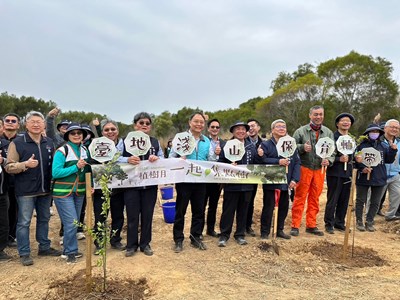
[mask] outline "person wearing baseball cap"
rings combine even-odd
[[[66,131],[68,126],[68,125],[72,122],[68,120],[64,120],[59,123],[55,127],[55,120],[61,111],[58,107],[56,107],[49,112],[46,117],[46,135],[52,139],[56,149],[65,143],[63,136]]]

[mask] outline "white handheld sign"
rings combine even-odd
[[[232,162],[233,162],[241,160],[245,153],[245,150],[244,143],[242,142],[237,139],[232,139],[227,141],[223,149],[224,151],[225,157]]]
[[[179,132],[181,133],[177,133],[172,141],[172,147],[175,153],[179,154],[180,156],[184,156],[189,155],[194,151],[196,144],[195,138],[188,132]]]
[[[131,154],[135,156],[139,156],[144,155],[148,152],[151,147],[150,137],[145,133],[141,131],[131,131],[133,132],[129,132],[124,141],[126,151]]]
[[[101,163],[106,162],[112,160],[112,159],[117,152],[117,150],[114,142],[106,137],[100,137],[92,140],[91,144],[90,144],[88,149],[92,158],[96,160]]]
[[[328,137],[323,137],[325,138],[320,138],[316,144],[315,149],[316,147],[316,154],[323,159],[327,159],[326,158],[331,156],[333,153],[335,149],[335,143],[332,139]],[[324,166],[321,170],[321,172],[324,172],[326,168],[326,166]]]
[[[294,153],[297,147],[296,142],[294,138],[287,135],[283,137],[280,137],[277,144],[276,143],[276,148],[279,156],[286,158],[290,158]],[[288,173],[288,166],[286,166],[286,173]]]
[[[362,163],[368,167],[368,168],[377,166],[377,165],[381,163],[382,159],[381,154],[379,151],[372,147],[367,147],[369,148],[363,148],[361,151],[362,159]],[[367,178],[367,180],[370,180],[370,173],[368,173]]]
[[[352,155],[354,152],[356,148],[356,143],[354,139],[351,136],[347,135],[341,135],[336,142],[336,146],[338,151],[343,154],[346,155]],[[345,162],[344,165],[344,171],[347,171],[347,162]]]

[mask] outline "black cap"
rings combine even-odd
[[[246,129],[246,131],[249,131],[250,128],[248,124],[243,122],[236,122],[236,123],[230,126],[230,132],[232,133],[234,128],[238,126],[244,126]]]
[[[60,131],[60,127],[64,125],[68,125],[71,124],[71,121],[67,120],[63,120],[59,123],[58,123],[56,127],[58,131]]]
[[[81,130],[83,134],[83,139],[85,139],[88,134],[86,130],[82,128],[80,124],[78,123],[70,123],[68,126],[67,130],[64,135],[64,139],[65,141],[69,141],[68,136],[69,138],[69,133],[74,130]]]
[[[95,134],[92,130],[90,126],[87,124],[81,124],[81,128],[87,131],[87,135],[88,134],[90,135],[92,139],[95,138]]]
[[[379,130],[380,135],[383,135],[384,134],[384,130],[381,129],[379,125],[375,124],[369,124],[367,127],[367,128],[363,134],[366,135],[371,131],[377,130],[378,132]]]

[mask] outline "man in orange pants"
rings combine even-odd
[[[295,132],[293,136],[296,141],[301,161],[301,171],[300,180],[297,186],[292,208],[292,228],[290,234],[293,236],[298,236],[305,204],[307,199],[306,222],[306,232],[323,237],[324,233],[317,228],[316,218],[319,211],[319,197],[322,191],[325,177],[325,172],[321,172],[322,167],[333,163],[334,155],[327,159],[322,159],[315,153],[315,146],[319,138],[330,137],[333,141],[334,137],[332,131],[328,128],[322,125],[324,118],[324,110],[322,106],[313,106],[309,113],[310,123],[299,128]]]

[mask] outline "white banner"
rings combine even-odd
[[[144,186],[166,184],[183,182],[200,183],[227,183],[250,184],[287,184],[285,167],[277,165],[239,165],[235,166],[230,164],[206,161],[186,160],[179,158],[170,158],[168,159],[160,159],[152,163],[147,160],[141,161],[138,165],[134,165],[125,163],[115,164],[112,171],[113,177],[112,181],[109,185],[110,188],[124,188]],[[95,188],[100,188],[98,182],[104,170],[104,165],[92,165]]]

